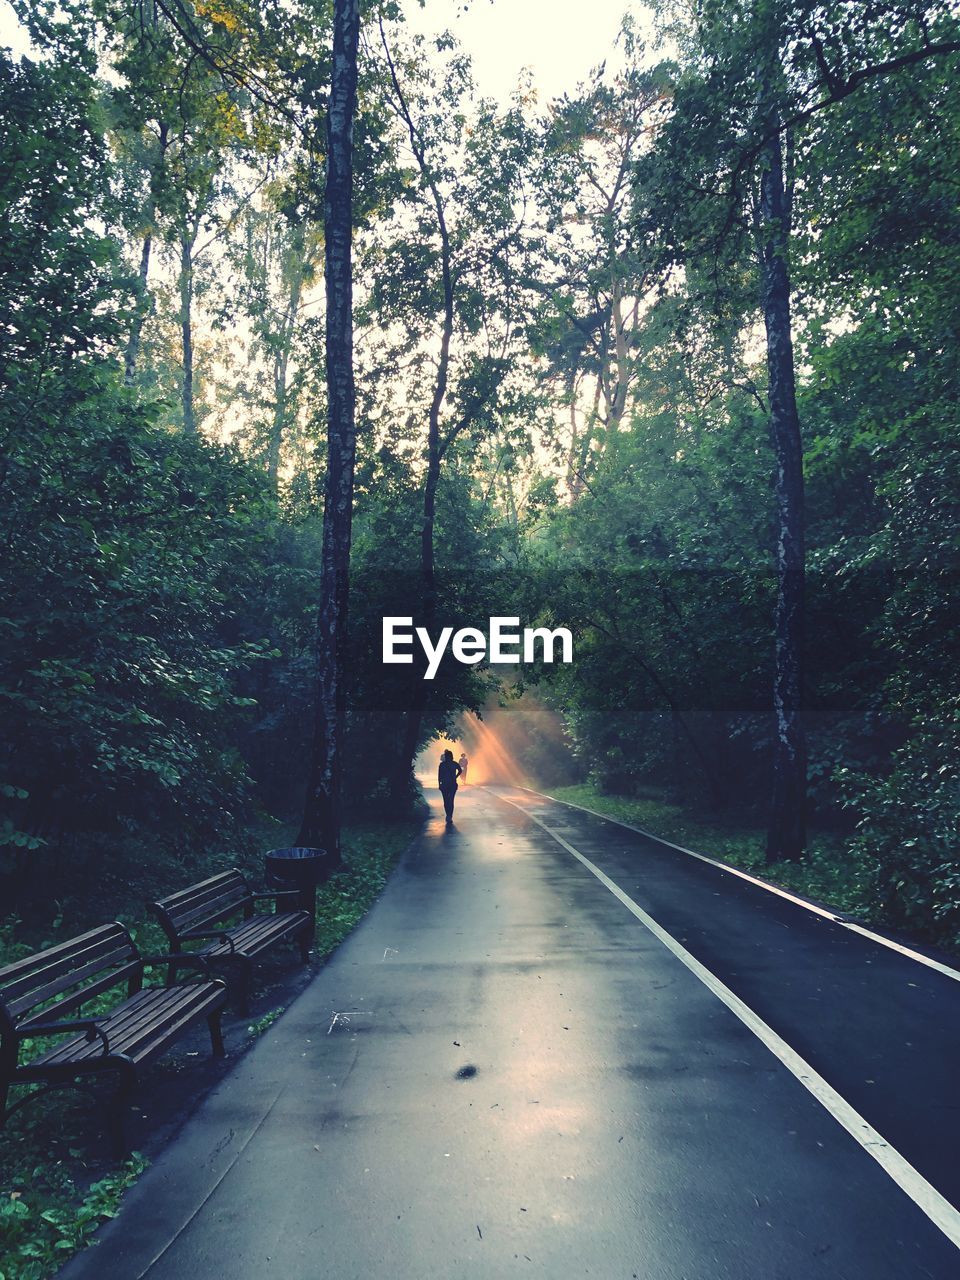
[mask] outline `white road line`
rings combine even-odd
[[[522,806],[501,796],[501,800],[519,810],[551,836],[593,875],[754,1034],[873,1159],[877,1161],[888,1175],[954,1245],[960,1248],[960,1213],[821,1076],[748,1006],[637,904],[610,878],[559,834]]]
[[[955,981],[960,981],[960,971],[869,929],[836,913],[731,865],[679,845],[633,824],[578,804],[537,792],[530,788],[518,787],[532,795],[566,806],[622,827],[744,880],[763,890],[780,897],[818,916],[869,939],[912,960],[938,972]]]

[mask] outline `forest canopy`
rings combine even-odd
[[[952,5],[764,0],[666,3],[628,15],[606,62],[560,97],[545,100],[526,77],[507,104],[483,95],[457,34],[416,35],[393,0],[360,5],[350,223],[356,454],[350,501],[348,661],[344,670],[342,780],[345,808],[396,814],[413,803],[415,759],[426,744],[499,696],[515,707],[533,698],[560,718],[573,772],[601,792],[662,795],[700,812],[739,815],[763,832],[770,862],[800,859],[813,831],[833,832],[835,855],[863,869],[877,917],[953,945],[960,943],[960,453],[959,289],[960,22]],[[329,164],[334,6],[324,0],[14,0],[29,52],[0,51],[0,689],[0,892],[9,911],[54,913],[52,889],[86,865],[134,866],[147,847],[227,846],[261,814],[299,822],[311,759],[324,520],[329,528]],[[537,664],[508,686],[500,669],[443,658],[429,683],[418,666],[383,665],[382,619],[407,616],[431,633],[485,625],[495,615],[573,633],[574,663]]]

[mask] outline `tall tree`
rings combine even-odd
[[[217,61],[228,56],[249,61],[265,55],[257,31],[226,7],[194,14],[189,30],[177,24],[183,10],[164,6],[161,0],[143,0],[135,11],[119,0],[96,0],[91,9],[98,23],[98,57],[104,77],[107,117],[121,181],[136,272],[136,294],[125,351],[125,383],[134,386],[144,345],[153,341],[151,273],[163,292],[172,275],[177,310],[159,315],[160,329],[177,330],[169,361],[171,381],[176,380],[180,422],[186,434],[195,434],[204,411],[200,387],[211,362],[204,366],[199,302],[218,278],[223,247],[239,211],[251,201],[276,157],[286,122]]]
[[[616,445],[621,426],[626,426],[631,391],[636,373],[638,337],[649,291],[656,281],[657,243],[654,235],[638,232],[632,209],[632,178],[638,159],[648,148],[669,83],[668,66],[644,67],[645,50],[627,18],[618,39],[627,65],[612,75],[602,65],[577,95],[563,97],[551,105],[538,176],[538,199],[545,209],[547,257],[539,286],[543,296],[536,340],[548,359],[551,375],[560,383],[569,425],[564,449],[566,486],[573,498],[582,492],[591,466]]]
[[[805,551],[803,451],[796,392],[792,328],[789,240],[791,229],[791,195],[784,171],[784,143],[776,106],[771,103],[767,117],[768,138],[762,156],[759,190],[758,231],[762,307],[766,341],[770,426],[776,462],[775,489],[777,509],[775,639],[773,792],[766,853],[769,861],[798,856],[806,844],[806,747],[803,719],[805,607]]]
[[[353,177],[353,130],[357,99],[359,24],[359,0],[334,0],[332,72],[327,121],[327,167],[324,210],[326,305],[327,461],[324,501],[321,594],[316,643],[318,680],[313,757],[302,824],[298,838],[300,844],[324,848],[336,862],[340,854],[341,798],[346,700],[345,672],[346,666],[350,558],[356,441],[352,287]]]
[[[525,350],[529,240],[527,194],[532,134],[519,102],[502,113],[475,95],[469,61],[447,38],[438,43],[445,64],[432,67],[422,41],[406,47],[380,23],[380,37],[388,80],[388,95],[412,168],[399,206],[404,214],[386,228],[376,251],[385,261],[374,286],[372,303],[385,330],[399,319],[404,326],[402,350],[389,353],[390,364],[402,367],[408,425],[423,444],[422,512],[419,543],[418,622],[434,634],[440,598],[436,555],[438,498],[445,463],[449,463],[459,440],[500,431],[529,402],[513,376],[518,355]],[[429,691],[421,666],[414,665],[392,788],[398,800],[409,787],[412,767],[421,743]]]
[[[766,337],[770,421],[776,465],[775,571],[776,575],[773,782],[767,853],[769,860],[798,857],[805,845],[806,762],[803,720],[804,580],[803,451],[796,397],[790,290],[791,222],[791,158],[797,132],[866,84],[957,50],[958,23],[945,4],[932,11],[915,3],[827,7],[802,0],[749,0],[733,24],[724,0],[709,0],[692,15],[685,14],[672,30],[685,56],[675,92],[672,117],[660,136],[657,159],[663,182],[659,216],[682,261],[713,259],[712,282],[717,299],[744,268],[743,252],[752,235],[758,261],[758,296]]]

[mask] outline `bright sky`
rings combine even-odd
[[[528,68],[544,101],[573,89],[605,58],[612,67],[616,61],[614,43],[625,11],[634,12],[640,32],[650,25],[644,5],[626,0],[468,0],[427,0],[422,7],[418,0],[401,0],[409,27],[429,35],[449,28],[473,57],[475,76],[481,93],[505,101],[516,87],[522,71]]]
[[[7,0],[0,0],[0,46],[7,48],[12,48],[15,53],[20,54],[26,51],[27,44],[22,31],[10,5]]]
[[[624,11],[633,10],[642,31],[644,6],[631,0],[427,0],[422,7],[417,0],[402,0],[410,27],[427,35],[450,29],[473,57],[477,82],[481,93],[505,103],[526,67],[532,72],[535,85],[544,100],[574,89],[600,61],[616,62],[613,47]],[[7,0],[0,0],[0,44],[23,53],[27,44]]]

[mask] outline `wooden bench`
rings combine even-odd
[[[203,976],[207,966],[201,958],[183,955],[145,956],[139,952],[125,926],[114,921],[0,969],[0,1124],[6,1118],[9,1087],[16,1083],[43,1083],[45,1091],[96,1073],[113,1072],[118,1078],[107,1119],[116,1152],[126,1153],[125,1115],[142,1067],[160,1055],[186,1029],[203,1017],[209,1024],[213,1053],[224,1056],[220,1019],[227,993],[224,982]],[[83,1006],[120,984],[126,985],[126,998],[107,1011],[82,1015]],[[23,1042],[42,1037],[67,1037],[32,1059],[20,1062]],[[145,968],[161,965],[168,967],[167,986],[143,986]],[[170,984],[170,973],[180,966],[200,969],[202,975],[195,980]]]
[[[253,963],[256,957],[276,943],[286,940],[297,942],[304,964],[308,959],[314,924],[310,914],[303,910],[279,911],[280,899],[299,901],[297,890],[253,893],[239,869],[231,869],[148,905],[148,910],[157,917],[167,936],[172,951],[181,955],[184,943],[204,940],[207,945],[187,954],[200,955],[210,962],[237,965],[241,974],[241,1007],[245,1013],[249,1005]],[[267,899],[275,901],[275,910],[269,913],[257,912],[256,903]],[[240,915],[239,923],[229,922]]]

